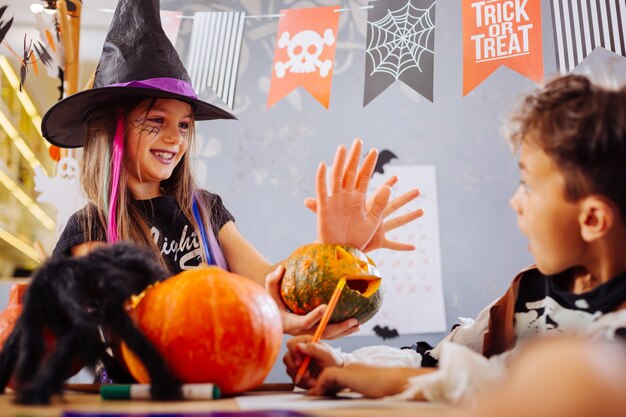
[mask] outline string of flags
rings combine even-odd
[[[432,102],[435,67],[436,0],[375,0],[368,3],[366,40],[364,47],[365,56],[364,107],[397,81],[401,81]],[[462,0],[463,74],[463,96],[469,94],[501,66],[506,66],[540,84],[544,80],[541,0]],[[267,106],[272,106],[296,88],[303,87],[325,107],[329,107],[337,35],[338,17],[339,5],[315,8],[287,9],[280,12]],[[622,0],[550,0],[558,72],[563,74],[571,72],[598,46],[626,57],[626,2]],[[228,91],[220,86],[216,89],[206,82],[193,83],[198,92],[210,86],[232,109],[234,85],[237,68],[236,58],[196,59],[197,53],[226,54],[233,58],[232,50],[240,50],[240,46],[232,45],[233,39],[242,40],[242,26],[214,23],[213,30],[222,31],[218,37],[202,38],[204,32],[193,30],[192,44],[205,45],[207,49],[192,51],[189,63],[192,72],[207,72],[205,68],[194,68],[209,62],[209,71],[218,71],[212,63],[221,59],[235,59],[232,65],[221,65],[231,73],[222,75],[214,74],[213,80],[227,79],[230,87]],[[220,12],[201,12],[194,15],[194,23],[203,21],[202,14],[212,15],[212,21],[218,22]],[[217,44],[205,42],[208,39],[222,39]],[[228,32],[238,30],[237,37]],[[240,13],[239,18],[244,19],[246,14]]]
[[[367,9],[367,34],[363,48],[365,56],[363,107],[399,80],[432,102],[435,67],[436,0],[372,0],[362,9]],[[538,83],[543,81],[543,40],[541,0],[462,0],[463,96],[469,94],[501,66],[506,66]],[[271,107],[295,89],[301,86],[325,107],[329,108],[338,32],[339,12],[346,11],[337,5],[311,8],[285,9],[274,15],[262,16],[279,18],[271,77],[267,106]],[[199,93],[210,87],[230,109],[234,108],[238,70],[246,19],[252,17],[243,12],[197,12],[191,17],[175,11],[162,11],[162,21],[166,34],[175,41],[181,18],[193,18],[193,23],[187,65],[194,88]],[[549,0],[557,66],[558,71],[563,74],[571,72],[596,48],[601,47],[626,57],[626,0]],[[48,30],[47,41],[24,46],[48,63],[57,60],[58,52],[46,55],[51,37]],[[10,26],[11,21],[3,23],[0,19],[0,41]],[[39,21],[40,34],[45,32]],[[26,51],[23,62],[28,63]],[[6,5],[0,12],[1,19]]]

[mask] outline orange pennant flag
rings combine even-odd
[[[339,14],[335,11],[339,6],[282,10],[277,32],[277,43],[272,72],[272,77],[267,104],[269,108],[296,88],[302,86],[325,107],[329,106]]]
[[[541,12],[541,0],[462,0],[463,26],[464,74],[463,87],[463,97],[469,93],[493,72],[503,65],[512,69],[538,83],[543,81],[543,66]]]

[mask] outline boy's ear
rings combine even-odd
[[[581,204],[581,210],[579,220],[582,238],[587,242],[592,242],[606,235],[609,230],[613,227],[617,214],[615,206],[602,197],[592,195],[584,198]]]

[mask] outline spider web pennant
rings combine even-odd
[[[372,8],[368,10],[366,60],[364,98],[364,107],[398,79],[432,102],[433,98],[435,14],[436,0],[387,0],[385,1],[370,1]]]

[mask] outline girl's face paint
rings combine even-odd
[[[145,106],[140,106],[131,112],[128,119],[125,143],[126,147],[125,152],[128,165],[128,184],[138,199],[152,198],[160,194],[160,182],[169,178],[187,150],[189,143],[189,137],[193,121],[193,112],[189,104],[173,99],[158,99],[147,113]]]

